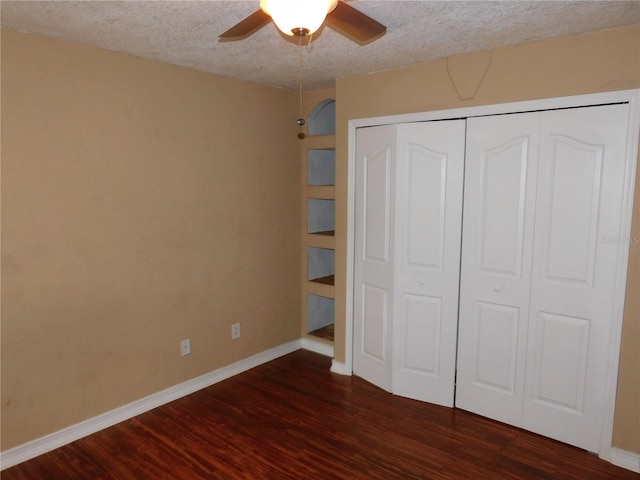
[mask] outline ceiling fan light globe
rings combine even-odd
[[[288,35],[292,36],[295,30],[304,29],[310,34],[314,32],[320,28],[326,17],[337,5],[338,0],[260,0],[260,8],[272,18],[279,30]]]

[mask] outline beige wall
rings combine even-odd
[[[254,85],[68,42],[4,30],[1,44],[2,158],[2,450],[16,446],[300,336],[300,175],[295,92]],[[179,356],[179,341],[190,337],[193,354],[184,358]],[[242,321],[242,338],[230,340],[230,324]]]
[[[640,24],[627,27],[493,50],[378,73],[339,79],[336,84],[337,127],[336,144],[336,325],[335,352],[336,360],[345,361],[346,261],[347,191],[347,121],[351,119],[414,112],[429,111],[636,88],[640,88]],[[640,454],[640,334],[640,245],[634,243],[631,254],[623,334],[619,385],[614,428],[614,446]],[[640,185],[636,193],[633,235],[640,239]]]

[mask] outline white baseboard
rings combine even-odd
[[[333,359],[330,371],[337,374],[350,376],[353,374],[352,373],[351,369],[347,368],[346,364],[343,362],[339,362],[334,359]]]
[[[105,413],[37,439],[7,450],[0,453],[0,471],[72,442],[150,410],[195,392],[262,364],[297,350],[304,347],[302,341],[298,339],[263,352],[161,391]]]
[[[334,349],[333,345],[320,341],[315,340],[304,336],[301,340],[303,349],[309,350],[325,356],[332,357],[334,356]]]
[[[612,446],[610,453],[610,462],[615,465],[619,466],[637,473],[640,473],[640,454],[635,453],[626,451],[613,447]]]

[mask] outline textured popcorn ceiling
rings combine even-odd
[[[271,23],[255,34],[240,42],[218,42],[217,36],[260,7],[258,0],[212,1],[134,1],[2,1],[0,7],[2,27],[48,35],[245,80],[297,89],[299,49],[294,40],[285,39]],[[610,28],[640,22],[640,1],[448,1],[354,0],[349,4],[389,27],[386,35],[367,46],[359,46],[327,27],[316,34],[311,45],[303,49],[305,88],[333,87],[335,78],[368,72],[372,72],[467,52]]]

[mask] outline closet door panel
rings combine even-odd
[[[441,344],[440,337],[442,326],[442,298],[423,295],[402,294],[401,315],[404,321],[402,339],[401,343],[404,347],[404,351],[400,352],[400,371],[409,372],[419,375],[438,376],[440,372],[440,356]],[[403,386],[396,377],[394,393],[403,395]],[[453,391],[449,402],[453,405]],[[421,341],[411,341],[411,339],[421,339]]]
[[[545,277],[563,283],[592,284],[593,280],[598,214],[598,209],[601,199],[601,186],[603,170],[603,146],[586,144],[565,136],[556,135],[550,139],[550,157],[543,159],[548,174],[542,179],[546,184],[541,185],[548,197],[545,201],[545,211],[541,213],[546,221],[545,229],[546,233],[546,251],[544,255]]]
[[[528,356],[530,364],[527,371],[523,427],[592,451],[599,451],[604,389],[607,367],[607,352],[611,340],[610,329],[617,260],[620,250],[628,247],[620,237],[628,113],[628,105],[604,106],[545,112],[542,124],[536,219]]]
[[[394,249],[395,207],[395,126],[379,126],[357,130],[355,220],[354,317],[354,373],[386,390],[391,391],[392,322],[394,294]]]
[[[516,395],[516,380],[515,375],[517,362],[518,342],[519,308],[480,302],[475,302],[477,307],[474,328],[476,334],[474,346],[474,360],[475,366],[473,376],[475,383],[489,389],[496,390],[511,395]]]
[[[399,395],[453,407],[456,353],[463,182],[465,120],[446,121],[398,125],[396,241],[395,245],[396,269],[395,291],[393,392]]]
[[[534,397],[536,401],[571,411],[579,414],[583,411],[586,368],[586,362],[588,355],[588,343],[590,323],[588,319],[554,314],[543,312],[538,312],[538,317],[533,320],[537,323],[537,337],[534,342],[539,348],[536,356],[530,364],[537,372],[534,389]]]
[[[526,185],[528,156],[527,152],[529,139],[521,136],[495,148],[486,150],[480,160],[480,169],[481,181],[479,193],[480,208],[478,220],[479,234],[480,270],[489,274],[501,274],[509,276],[520,277],[522,264],[522,247],[525,218]]]
[[[538,136],[540,115],[536,113],[468,119],[465,170],[464,211],[460,298],[458,361],[456,404],[460,408],[515,425],[521,423],[525,368],[530,286]]]

